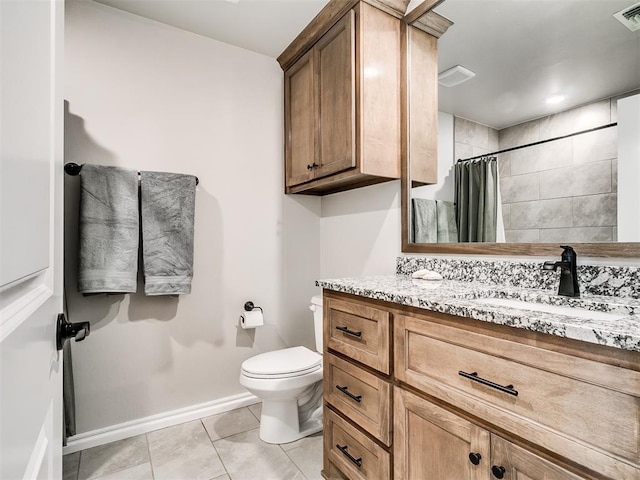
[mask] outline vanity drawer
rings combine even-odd
[[[414,317],[399,315],[395,317],[395,374],[399,380],[459,407],[482,419],[576,460],[580,464],[591,463],[579,450],[567,445],[567,437],[590,445],[593,449],[638,465],[640,461],[640,442],[638,424],[640,416],[640,372],[579,358],[517,342],[517,330],[510,339],[504,335],[492,336]]]
[[[387,446],[391,445],[391,384],[351,363],[327,353],[325,368],[324,387],[324,397],[327,402],[355,423],[377,438]]]
[[[332,298],[328,298],[325,294],[324,309],[324,323],[325,327],[324,338],[326,347],[337,351],[351,358],[385,374],[390,374],[390,316],[389,312],[355,302],[349,302]]]
[[[324,450],[328,457],[329,462],[333,463],[349,480],[389,480],[391,471],[390,464],[390,454],[361,432],[328,408],[325,408]]]

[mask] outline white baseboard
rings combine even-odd
[[[205,417],[225,412],[261,402],[259,398],[247,392],[204,403],[135,420],[88,432],[78,434],[68,438],[67,446],[63,447],[63,454],[68,454],[160,429]]]

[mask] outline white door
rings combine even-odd
[[[62,352],[56,352],[55,332],[57,314],[62,311],[62,236],[63,106],[60,72],[62,66],[64,10],[63,0],[0,0],[0,480],[62,478]]]

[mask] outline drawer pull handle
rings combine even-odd
[[[469,373],[463,371],[459,371],[458,374],[462,376],[471,380],[498,390],[504,393],[506,393],[514,396],[518,396],[518,391],[514,389],[514,386],[512,385],[503,386],[480,377],[479,377],[477,372]]]
[[[347,445],[343,446],[336,444],[336,447],[353,463],[359,468],[362,466],[362,459],[361,457],[357,458],[354,457],[347,451],[348,447]]]
[[[480,453],[475,453],[471,452],[473,453],[469,453],[468,457],[470,462],[474,465],[479,465],[480,462],[482,457]]]
[[[495,478],[501,479],[504,477],[506,470],[503,466],[499,466],[493,465],[491,469],[492,473]]]
[[[346,334],[359,338],[361,338],[362,334],[362,332],[358,331],[354,331],[350,330],[346,327],[343,327],[337,326],[336,329]]]
[[[348,391],[348,386],[344,386],[344,387],[337,385],[336,384],[336,388],[349,397],[355,401],[359,403],[360,403],[362,399],[362,395],[355,395]]]

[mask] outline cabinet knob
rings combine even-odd
[[[506,471],[504,467],[502,466],[497,466],[495,465],[491,467],[492,473],[495,478],[502,479],[504,476]]]
[[[318,165],[315,161],[313,164],[308,164],[307,167],[308,170],[311,170],[319,167],[319,163]]]
[[[479,465],[480,461],[482,457],[480,453],[475,453],[471,452],[473,453],[469,453],[468,457],[470,462],[474,465]]]

